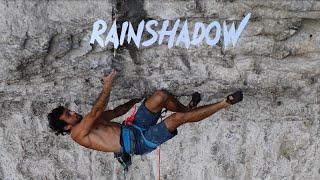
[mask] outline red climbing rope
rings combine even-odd
[[[160,180],[160,151],[161,145],[159,145],[158,148],[158,180]],[[161,114],[160,119],[161,117],[161,121],[163,121],[163,118],[165,115],[162,115],[164,112],[164,114],[168,111],[167,110],[166,108],[165,110],[161,112]]]
[[[158,150],[158,180],[160,180],[160,146],[162,145],[159,145]]]
[[[136,109],[136,105],[135,103],[133,111],[130,116],[125,119],[124,124],[127,125],[132,124],[135,118],[134,115],[135,117]]]
[[[132,124],[135,118],[134,117],[136,113],[137,109],[135,104],[134,107],[133,111],[129,117],[128,117],[124,120],[124,124],[127,125]],[[159,145],[158,150],[158,178],[156,179],[160,180],[160,151],[161,145]],[[163,119],[164,115],[163,117],[161,113],[161,122],[162,120],[163,122]],[[166,110],[162,112],[162,113],[165,112],[166,112]]]

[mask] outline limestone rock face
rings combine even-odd
[[[77,144],[68,136],[57,136],[49,130],[46,115],[58,105],[65,105],[78,112],[85,114],[90,110],[101,89],[100,77],[114,68],[120,70],[107,108],[111,109],[133,97],[146,97],[157,89],[164,88],[178,96],[183,103],[187,104],[193,92],[198,91],[202,94],[202,105],[216,102],[229,93],[240,88],[244,91],[244,102],[221,111],[201,122],[184,125],[178,128],[179,135],[161,146],[161,179],[301,179],[320,179],[320,127],[319,123],[320,105],[320,2],[311,0],[299,1],[254,0],[250,1],[172,0],[163,1],[149,0],[127,1],[122,0],[106,1],[38,1],[4,0],[0,2],[0,139],[0,179],[157,179],[157,150],[145,156],[134,156],[132,165],[128,173],[124,173],[121,166],[113,157],[113,153],[105,153],[87,149]],[[182,46],[175,46],[169,50],[166,44],[137,49],[132,42],[114,51],[110,45],[105,48],[89,44],[93,24],[98,18],[112,23],[112,13],[120,21],[129,21],[136,25],[143,19],[169,20],[188,19],[190,26],[196,22],[226,21],[229,25],[233,20],[237,26],[244,16],[249,12],[253,13],[235,47],[224,48],[220,41],[214,48],[205,44],[187,49]],[[124,117],[115,120],[121,122]]]

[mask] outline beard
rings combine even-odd
[[[81,122],[83,118],[83,116],[78,114],[77,117],[77,123]]]

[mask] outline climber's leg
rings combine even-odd
[[[180,113],[182,112],[175,113],[170,116],[164,120],[166,126],[170,132],[172,132],[176,130],[176,128],[185,123],[193,122],[197,122],[202,120],[208,117],[216,112],[233,104],[237,103],[241,101],[243,96],[241,91],[237,91],[236,93],[229,95],[223,100],[219,102],[212,104],[201,106],[194,109],[188,112]]]

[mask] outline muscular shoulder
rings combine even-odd
[[[90,147],[91,146],[91,142],[90,137],[91,130],[87,129],[86,128],[85,123],[80,122],[80,123],[73,127],[71,131],[71,138],[76,142],[81,145],[86,147]]]
[[[81,136],[81,134],[72,135],[71,133],[71,138],[77,143],[85,147],[90,148],[92,144],[92,142],[91,142],[89,134],[84,136]]]
[[[93,117],[89,114],[87,114],[83,119],[82,121],[72,127],[71,132],[71,136],[73,137],[84,136],[90,133],[91,128],[92,124],[91,126],[90,122],[93,121]]]

